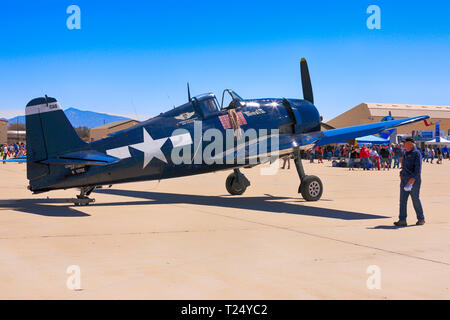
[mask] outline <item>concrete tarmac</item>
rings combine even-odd
[[[183,178],[118,185],[92,193],[97,202],[87,207],[77,207],[54,200],[74,197],[78,190],[55,191],[34,196],[27,190],[26,165],[14,163],[0,164],[0,299],[450,299],[450,160],[441,165],[424,163],[421,195],[426,221],[425,226],[415,226],[416,217],[410,200],[408,207],[408,227],[396,228],[392,224],[398,217],[399,187],[398,169],[387,171],[350,171],[345,168],[332,168],[330,162],[310,164],[304,160],[306,173],[319,176],[324,184],[324,194],[319,202],[305,202],[297,193],[298,179],[293,162],[290,170],[280,170],[276,176],[261,176],[259,167],[241,170],[252,183],[243,196],[228,196],[224,186],[228,171]],[[68,266],[79,266],[81,287],[78,291],[69,289],[75,274],[67,273]]]

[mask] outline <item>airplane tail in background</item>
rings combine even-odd
[[[42,162],[52,158],[56,158],[60,155],[66,152],[81,150],[85,148],[87,144],[78,135],[62,110],[56,99],[47,96],[34,99],[29,102],[26,107],[26,129],[27,151],[27,177],[30,182],[30,190],[35,190],[40,188],[46,184],[45,182],[49,180],[54,176],[58,176],[64,172],[64,167],[58,166],[52,166]]]
[[[435,136],[436,142],[440,142],[440,121],[437,121],[435,125]]]
[[[389,139],[392,134],[395,130],[396,129],[390,129],[379,133],[379,136],[384,139]]]
[[[385,139],[389,139],[393,132],[395,132],[396,129],[389,129],[391,130],[386,130],[378,134],[381,138]],[[381,121],[387,121],[396,120],[392,117],[391,112],[389,112],[389,115],[382,118]]]

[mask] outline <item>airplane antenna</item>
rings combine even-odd
[[[135,114],[135,120],[139,121],[138,118],[137,110],[133,100],[133,98],[131,98],[131,104],[134,110],[133,110]]]
[[[191,100],[191,98],[190,89],[189,82],[187,83],[188,97],[188,102],[192,101]]]

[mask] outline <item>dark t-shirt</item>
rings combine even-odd
[[[387,149],[383,148],[380,150],[380,154],[382,158],[388,158],[389,156],[389,151]]]

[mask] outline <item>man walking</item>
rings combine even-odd
[[[384,170],[387,168],[389,171],[389,162],[390,154],[388,148],[385,146],[381,148],[380,152],[381,160],[381,164]]]
[[[407,224],[406,220],[407,216],[407,201],[409,196],[411,195],[412,200],[418,221],[417,221],[416,225],[425,225],[425,219],[423,213],[423,209],[419,197],[421,181],[421,173],[422,157],[420,151],[415,146],[413,138],[406,138],[404,145],[405,151],[402,160],[402,169],[400,173],[401,182],[400,187],[400,194],[399,221],[393,223],[397,226],[406,226]]]
[[[398,144],[394,147],[393,154],[394,152],[394,164],[393,168],[399,168],[400,160],[400,158],[402,154],[402,150]]]
[[[369,155],[370,157],[369,151],[364,144],[360,151],[360,161],[362,161],[363,168],[365,168],[362,170],[369,170]]]
[[[285,169],[286,162],[288,164],[288,168],[286,169],[290,169],[290,155],[287,155],[282,157],[283,161],[283,164],[282,169]]]
[[[7,163],[5,161],[8,155],[8,146],[6,143],[3,147],[3,164]]]

